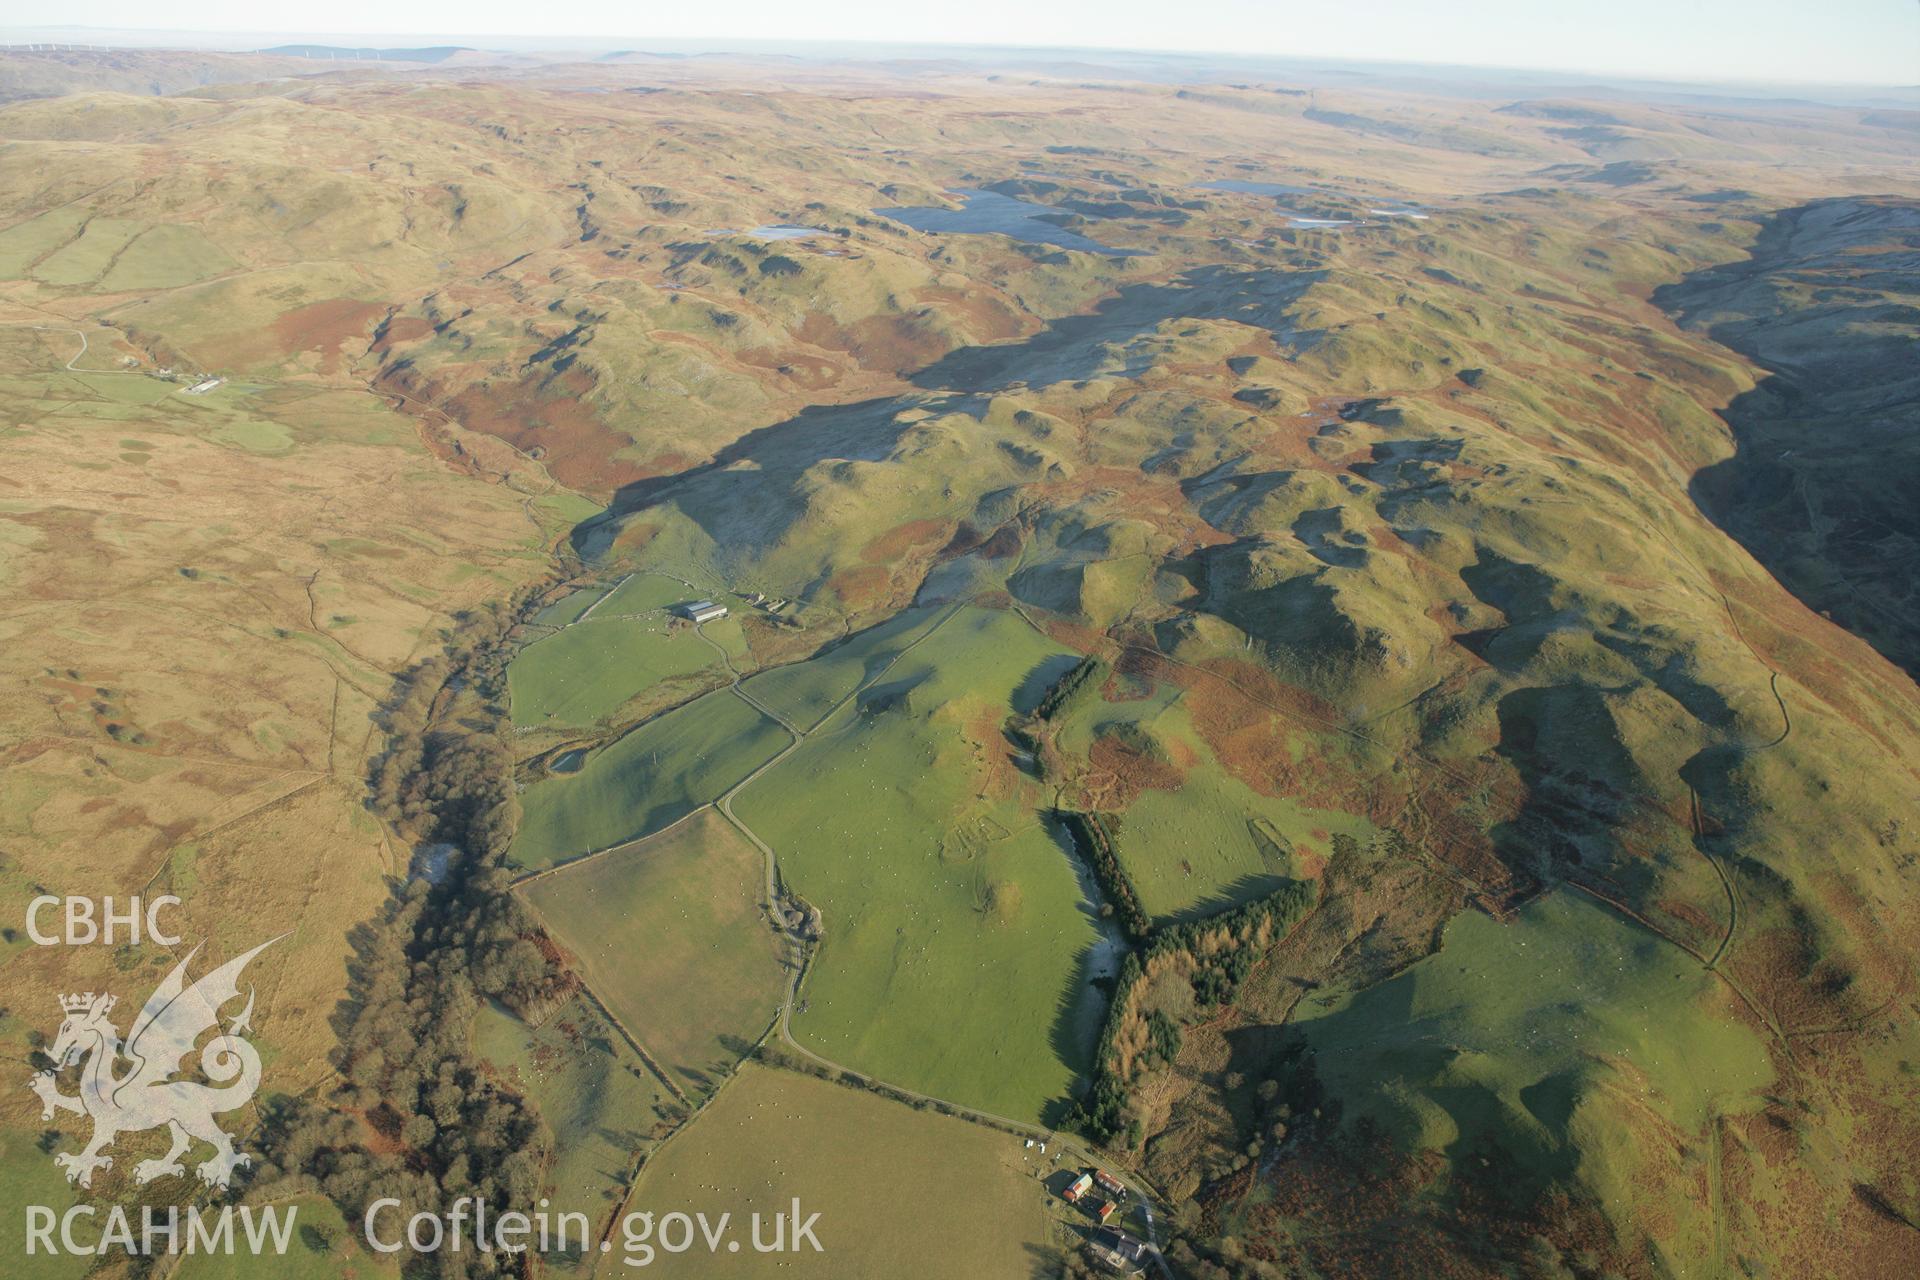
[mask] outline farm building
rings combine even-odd
[[[1093,1185],[1093,1180],[1090,1175],[1083,1173],[1062,1193],[1063,1199],[1070,1203],[1077,1203]]]
[[[1117,1178],[1103,1169],[1095,1170],[1094,1178],[1097,1184],[1112,1198],[1117,1201],[1127,1194],[1127,1187]]]
[[[1111,1199],[1107,1199],[1100,1202],[1097,1206],[1095,1212],[1099,1222],[1104,1225],[1110,1221],[1119,1208],[1119,1201]]]
[[[682,604],[676,608],[676,612],[698,624],[725,618],[728,614],[727,608],[710,601],[700,600]]]
[[[1104,1269],[1113,1273],[1126,1275],[1139,1274],[1150,1256],[1150,1249],[1146,1243],[1112,1227],[1102,1226],[1093,1233],[1087,1245],[1087,1251],[1092,1261]]]

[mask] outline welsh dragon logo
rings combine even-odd
[[[252,1163],[213,1118],[248,1103],[259,1085],[261,1066],[256,1050],[241,1034],[250,1031],[255,993],[249,988],[245,1007],[201,1051],[200,1068],[213,1085],[172,1078],[204,1032],[219,1029],[219,1009],[239,996],[238,978],[247,964],[276,938],[234,959],[188,985],[186,969],[200,949],[197,945],[150,995],[123,1043],[110,1016],[116,998],[91,992],[59,997],[65,1017],[49,1053],[57,1067],[37,1074],[30,1086],[43,1102],[43,1121],[63,1110],[92,1118],[92,1138],[79,1153],[57,1153],[54,1158],[70,1182],[89,1188],[95,1169],[111,1169],[112,1157],[101,1154],[119,1136],[167,1126],[172,1146],[163,1158],[142,1160],[133,1170],[136,1185],[186,1173],[181,1160],[196,1140],[212,1145],[215,1155],[195,1168],[200,1181],[217,1188],[227,1188],[234,1169]],[[59,1093],[57,1072],[81,1065],[78,1096]]]

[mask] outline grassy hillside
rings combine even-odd
[[[1623,1234],[1620,1258],[1718,1258],[1716,1190],[1739,1162],[1723,1151],[1701,1200],[1699,1168],[1634,1149],[1589,1152],[1597,1134],[1631,1129],[1643,1104],[1692,1144],[1759,1110],[1766,1081],[1792,1076],[1796,1039],[1848,1027],[1842,1074],[1870,1091],[1903,1052],[1867,1033],[1909,979],[1890,942],[1914,910],[1904,852],[1912,772],[1890,748],[1920,732],[1920,700],[1884,663],[1793,600],[1693,507],[1688,484],[1733,448],[1717,408],[1755,385],[1740,357],[1679,333],[1642,300],[1648,291],[1736,252],[1737,232],[1680,202],[1627,215],[1607,197],[1569,189],[1494,207],[1457,207],[1327,240],[1268,241],[1265,260],[1185,266],[1024,336],[953,353],[892,399],[812,412],[724,451],[721,467],[635,487],[584,545],[617,563],[685,563],[868,614],[997,591],[1047,633],[1115,664],[1098,706],[1048,733],[1041,764],[1066,799],[1115,814],[1121,860],[1152,910],[1176,916],[1220,908],[1298,875],[1320,876],[1342,835],[1386,874],[1413,867],[1454,905],[1516,922],[1572,904],[1662,952],[1714,996],[1699,1033],[1759,1045],[1706,1109],[1662,1087],[1651,1104],[1569,1077],[1584,1110],[1577,1136],[1539,1137],[1524,1107],[1476,1107],[1477,1131],[1506,1150],[1546,1142],[1542,1177],[1507,1188],[1526,1214],[1562,1195]],[[1382,1092],[1424,1116],[1457,1086],[1398,1050],[1367,1071],[1323,1080],[1347,1120],[1328,1139],[1358,1154],[1385,1135],[1392,1174],[1457,1207],[1479,1194],[1481,1167],[1429,1123],[1393,1122],[1370,1099]],[[1226,1212],[1250,1192],[1224,1155],[1196,1161],[1195,1133],[1243,1151],[1253,1120],[1205,1099],[1218,1078],[1176,1054],[1138,1095],[1135,1159],[1193,1194],[1198,1215]],[[1336,929],[1399,956],[1292,978],[1355,992],[1425,954],[1444,967],[1465,944],[1411,907],[1360,917],[1335,898]],[[842,844],[870,792],[841,798],[831,832],[782,818],[776,789],[754,790],[740,806],[805,891],[817,841]],[[1500,1013],[1492,979],[1460,997],[1472,1018],[1537,1020],[1559,1007],[1593,1003],[1580,970],[1521,966],[1517,951],[1487,970],[1526,969],[1522,1013]],[[1863,1134],[1856,1146],[1807,1157],[1836,1197],[1850,1167],[1875,1169],[1867,1184],[1907,1186],[1902,1156]],[[882,1047],[883,1021],[832,1046],[833,1056],[914,1085],[928,1078]],[[1285,1072],[1288,1039],[1248,1027],[1232,1071],[1252,1080]],[[1488,1079],[1539,1067],[1531,1041],[1490,1040]],[[848,967],[896,984],[912,971],[897,943]],[[817,999],[837,996],[846,943],[830,935],[820,954]],[[1688,1197],[1689,1213],[1654,1222],[1633,1186]],[[1673,1015],[1649,1023],[1663,1056],[1683,1054],[1688,1022]],[[1743,1227],[1752,1257],[1796,1255],[1756,1222]]]
[[[328,1118],[278,1189],[348,1188],[331,1153],[447,1192],[472,1172],[457,1115],[524,1095],[544,1114],[498,1187],[563,1189],[610,1213],[644,1154],[637,1204],[669,1209],[673,1184],[817,1204],[847,1226],[832,1274],[1049,1273],[1073,1242],[1006,1134],[738,1061],[769,1023],[828,1067],[1024,1122],[1101,1114],[1102,1156],[1150,1185],[1172,1261],[1190,1274],[1887,1275],[1905,1264],[1920,1206],[1914,934],[1920,927],[1920,697],[1909,676],[1912,128],[1895,113],[1794,103],[1540,100],[1048,76],[618,57],[598,64],[366,72],[153,96],[94,91],[0,107],[0,884],[8,895],[179,893],[183,926],[222,956],[289,929],[260,964],[258,1035],[276,1086]],[[18,991],[112,990],[133,1001],[159,953],[35,948],[9,933],[0,960]],[[988,231],[925,233],[882,213],[981,187],[1045,206],[1049,225],[1124,256]],[[53,1175],[27,1093],[0,1107],[0,1172],[22,1189]],[[425,1044],[457,1079],[338,1077]],[[702,632],[668,628],[663,607],[702,594],[734,611]],[[0,1032],[24,1062],[56,1023],[20,1003]],[[1068,810],[1111,838],[1090,866],[1053,816]],[[1207,922],[1283,891],[1289,908],[1259,924]],[[1118,1098],[1091,1092],[1113,1061],[1128,1069]],[[781,957],[805,962],[783,1017]]]
[[[719,690],[655,718],[589,755],[577,773],[555,776],[533,786],[524,797],[524,817],[514,847],[519,862],[532,869],[647,836],[719,797],[773,757],[786,742],[785,731],[729,691]]]
[[[891,1082],[1015,1118],[1032,1119],[1068,1092],[1090,1046],[1075,1042],[1073,1013],[1086,954],[1096,939],[1068,853],[1040,813],[1041,794],[1016,770],[999,728],[1021,694],[1059,669],[1061,651],[1007,612],[956,612],[818,727],[804,745],[740,793],[733,810],[779,851],[787,887],[822,912],[826,935],[810,974],[805,1012],[793,1023],[802,1046]],[[979,1044],[979,1052],[951,1053],[955,1043]]]

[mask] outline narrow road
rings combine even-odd
[[[0,322],[5,327],[21,327],[46,332],[70,333],[80,339],[80,350],[63,366],[67,371],[108,374],[129,374],[138,376],[146,371],[139,369],[112,369],[90,370],[77,368],[77,362],[86,355],[89,349],[89,343],[86,334],[79,329],[62,326],[43,325],[26,322]]]
[[[715,807],[746,838],[761,851],[765,864],[766,912],[785,929],[780,910],[777,856],[774,849],[733,812],[732,801],[741,791],[798,750],[808,738],[861,693],[885,677],[895,665],[957,615],[970,601],[957,601],[930,628],[900,649],[887,663],[861,681],[805,731],[753,697],[742,685],[742,677],[724,648],[697,627],[702,637],[719,652],[735,678],[729,688],[750,706],[782,726],[793,736],[788,746],[729,789],[715,802]],[[777,1035],[789,1051],[818,1066],[840,1073],[857,1075],[909,1101],[935,1104],[945,1113],[1054,1146],[1079,1164],[1102,1168],[1104,1164],[1082,1147],[1063,1141],[1056,1130],[973,1108],[878,1079],[864,1072],[819,1055],[801,1044],[792,1034],[791,1019],[801,986],[811,965],[811,955],[805,946],[790,942],[786,986],[776,1020]],[[1151,1199],[1130,1183],[1129,1190],[1140,1202],[1156,1262],[1164,1280],[1175,1280],[1161,1252]]]
[[[835,703],[807,729],[802,729],[744,689],[745,676],[735,665],[730,653],[698,623],[694,631],[717,652],[733,678],[726,688],[752,708],[787,730],[791,740],[784,748],[726,790],[711,806],[762,853],[765,872],[764,911],[784,933],[786,927],[780,908],[780,886],[776,850],[733,812],[732,801],[745,789],[798,750],[814,734],[860,694],[885,677],[906,656],[940,630],[972,601],[954,601],[943,615]],[[947,1114],[1050,1145],[1080,1165],[1106,1167],[1093,1154],[1046,1127],[972,1108],[875,1078],[860,1070],[821,1056],[798,1042],[791,1031],[791,1016],[812,959],[807,948],[788,939],[787,980],[774,1027],[782,1043],[792,1053],[820,1067],[839,1073],[855,1075],[910,1101],[936,1105]],[[515,889],[605,853],[655,838],[707,807],[703,805],[663,830],[527,874],[515,882]],[[1163,1256],[1152,1199],[1129,1181],[1129,1191],[1140,1203],[1157,1267],[1164,1280],[1175,1280]],[[635,1048],[640,1047],[636,1036],[616,1021],[615,1025]],[[605,1006],[582,980],[583,989],[605,1013]]]
[[[1697,790],[1689,785],[1691,820],[1696,846],[1712,867],[1719,879],[1728,902],[1728,921],[1720,943],[1706,963],[1708,969],[1715,969],[1733,941],[1739,922],[1739,899],[1733,882],[1719,861],[1705,846],[1707,835],[1704,817]]]
[[[1062,1137],[1058,1131],[966,1106],[883,1081],[817,1054],[800,1044],[791,1034],[790,1017],[793,1001],[807,966],[804,962],[798,966],[789,966],[789,981],[787,995],[779,1014],[777,1030],[786,1048],[818,1066],[838,1072],[854,1074],[910,1101],[934,1104],[947,1114],[1052,1145],[1075,1165],[1106,1169],[1106,1164],[1084,1148]],[[1165,1280],[1175,1280],[1163,1256],[1153,1211],[1153,1200],[1131,1182],[1127,1182],[1128,1191],[1140,1204],[1157,1264]]]

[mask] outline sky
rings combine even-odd
[[[566,37],[666,41],[819,40],[1090,47],[1238,53],[1577,71],[1668,79],[1894,85],[1920,85],[1920,0],[1303,0],[889,0],[730,0],[712,6],[675,0],[570,0],[564,5],[531,5],[522,0],[331,0],[323,12],[331,30],[368,35],[431,33],[450,36],[509,35],[565,43]],[[254,0],[175,0],[158,10],[147,0],[89,0],[83,20],[97,28],[167,27],[184,30],[268,32],[312,31],[313,9],[274,11]],[[15,0],[5,26],[13,28],[71,23],[78,12],[46,0]]]

